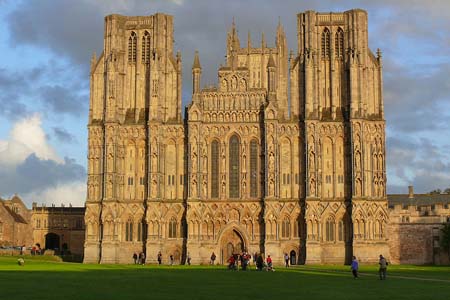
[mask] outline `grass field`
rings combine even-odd
[[[273,300],[288,299],[410,299],[450,299],[450,267],[398,266],[389,266],[387,281],[378,280],[376,266],[361,266],[361,274],[358,280],[353,279],[347,266],[298,266],[287,269],[278,267],[275,272],[258,272],[254,270],[243,272],[228,271],[222,266],[211,267],[203,266],[172,266],[98,265],[87,265],[44,260],[25,257],[25,266],[18,266],[16,257],[0,257],[0,300],[29,299],[57,299],[61,300],[80,299],[110,300],[117,299],[206,299],[210,300],[221,299],[269,299]]]

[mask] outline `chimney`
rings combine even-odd
[[[408,198],[414,198],[414,189],[412,185],[408,186]]]

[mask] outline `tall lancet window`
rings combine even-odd
[[[142,62],[145,63],[149,63],[150,61],[150,35],[146,30],[142,39]]]
[[[335,53],[337,58],[343,58],[344,52],[344,33],[342,29],[340,28],[339,28],[336,33],[335,36]]]
[[[239,141],[238,136],[234,135],[230,138],[229,151],[229,198],[239,198],[240,192],[239,180],[240,172],[240,166],[239,161],[240,157],[239,152]]]
[[[328,58],[330,53],[330,32],[328,28],[325,28],[323,32],[322,31],[321,44],[321,52],[322,58]]]
[[[258,160],[258,143],[256,140],[252,140],[250,144],[250,196],[253,197],[257,197],[258,195],[258,188],[257,184],[258,178],[258,170],[257,166]]]
[[[136,61],[136,53],[137,41],[137,37],[135,32],[131,32],[131,34],[128,40],[128,62],[135,63]]]
[[[214,198],[218,198],[219,196],[219,142],[215,139],[211,144],[211,197]]]

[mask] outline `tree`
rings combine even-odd
[[[441,244],[442,248],[448,252],[449,257],[450,259],[450,222],[447,222],[441,230],[442,235]]]
[[[450,194],[450,188],[446,188],[444,191],[444,194]]]
[[[436,190],[432,190],[429,194],[433,194],[431,195],[436,194],[441,194],[441,189],[434,189]]]

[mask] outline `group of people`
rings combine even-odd
[[[387,269],[388,263],[386,259],[380,253],[379,260],[379,276],[380,280],[385,280],[386,278]],[[352,258],[351,269],[354,279],[357,279],[358,277],[359,263],[356,257],[354,255]]]
[[[239,270],[239,265],[241,270],[245,271],[249,267],[252,257],[250,253],[244,252],[241,254],[233,254],[229,257],[228,262],[228,270]],[[265,261],[262,254],[255,253],[253,257],[253,261],[257,270],[260,271],[264,270],[269,271],[274,271],[272,259],[269,254]]]
[[[157,257],[158,265],[161,265],[162,263],[162,253],[160,252],[159,251]],[[174,257],[171,253],[171,255],[169,255],[169,265],[171,265],[171,267],[174,263]],[[190,258],[188,253],[188,256],[187,261],[190,266]]]
[[[146,257],[144,252],[140,252],[139,255],[135,252],[133,255],[134,264],[146,265],[145,264],[145,259]]]

